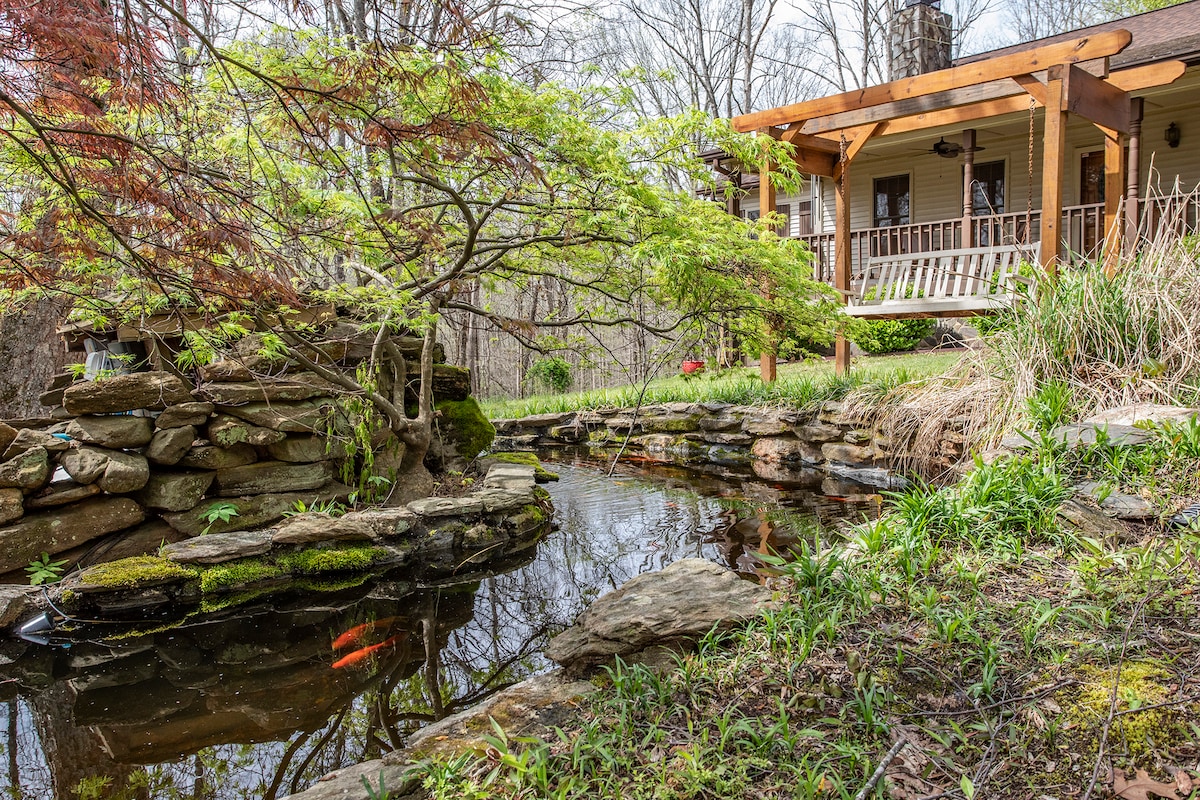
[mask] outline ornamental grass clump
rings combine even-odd
[[[1061,268],[1056,279],[1043,278],[1025,289],[1013,306],[988,322],[980,347],[940,377],[902,387],[882,398],[851,393],[847,405],[859,415],[878,423],[894,441],[911,443],[904,450],[919,471],[937,462],[946,429],[954,427],[962,441],[964,454],[984,450],[1010,431],[1039,429],[1049,417],[1061,423],[1084,418],[1100,410],[1135,403],[1194,404],[1200,392],[1200,241],[1174,233],[1175,227],[1165,223],[1153,237],[1143,239],[1137,255],[1122,257],[1111,271],[1099,260]]]

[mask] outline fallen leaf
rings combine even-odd
[[[1121,772],[1113,772],[1113,790],[1114,796],[1130,800],[1151,800],[1151,796],[1168,800],[1185,800],[1186,795],[1181,797],[1177,790],[1177,784],[1173,782],[1169,784],[1152,779],[1145,770],[1137,769],[1135,778],[1131,781]]]

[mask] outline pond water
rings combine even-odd
[[[541,654],[548,637],[569,624],[592,600],[639,574],[687,557],[709,558],[753,576],[755,552],[764,547],[782,548],[800,539],[829,539],[847,524],[878,513],[879,498],[874,490],[809,471],[775,475],[770,482],[728,470],[621,464],[614,475],[580,455],[556,454],[547,463],[562,479],[547,485],[555,507],[555,530],[511,562],[431,585],[398,575],[337,592],[273,595],[270,602],[207,613],[155,632],[131,634],[105,625],[83,626],[70,640],[44,647],[8,640],[0,642],[0,727],[5,768],[0,769],[0,793],[13,798],[89,797],[136,798],[276,798],[306,788],[323,773],[391,751],[419,725],[462,709],[509,684],[552,667]]]

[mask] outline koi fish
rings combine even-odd
[[[380,643],[359,649],[336,661],[332,665],[332,669],[337,669],[354,666],[366,660],[376,651],[396,643],[402,636],[394,636]]]
[[[358,643],[363,639],[365,635],[380,628],[389,626],[399,618],[393,616],[387,618],[364,623],[353,627],[349,629],[335,639],[332,644],[332,648],[336,651]]]

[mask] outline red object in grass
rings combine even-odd
[[[683,360],[681,367],[684,374],[691,374],[704,370],[705,362],[701,360]]]

